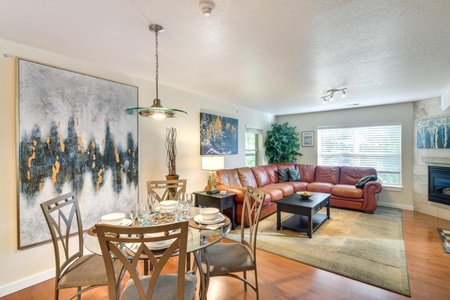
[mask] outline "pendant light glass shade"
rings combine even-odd
[[[156,76],[155,80],[156,84],[156,97],[153,101],[153,105],[149,107],[140,107],[128,108],[124,111],[129,114],[133,114],[138,113],[142,116],[156,119],[173,118],[183,116],[187,114],[187,112],[178,109],[170,108],[166,108],[161,105],[161,101],[158,97],[158,86],[159,74],[158,69],[159,65],[158,48],[158,33],[164,31],[164,29],[161,25],[153,24],[149,26],[149,31],[155,32],[155,37],[156,55],[155,53],[156,61]]]

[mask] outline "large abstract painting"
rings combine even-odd
[[[201,140],[200,155],[217,155],[238,154],[238,119],[230,118],[207,113],[200,113],[200,137]]]
[[[18,159],[19,181],[18,218],[19,229],[18,238],[19,249],[40,243],[50,239],[49,231],[42,212],[39,207],[40,203],[61,194],[76,191],[85,230],[100,220],[102,214],[114,212],[127,212],[138,196],[138,130],[137,117],[126,114],[123,109],[138,105],[138,88],[123,84],[32,62],[18,59],[18,96],[19,104]]]
[[[450,148],[450,117],[443,117],[439,118],[427,119],[422,120],[418,120],[417,125],[417,148]]]

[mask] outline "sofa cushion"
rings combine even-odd
[[[269,187],[261,187],[260,190],[269,195],[270,195],[270,198],[266,197],[263,203],[264,207],[267,203],[268,202],[275,201],[283,198],[283,193],[281,189]],[[271,200],[268,200],[269,199]]]
[[[252,171],[255,179],[256,181],[257,187],[261,187],[266,186],[266,185],[271,183],[269,176],[266,170],[263,166],[257,166],[259,167],[255,167],[251,168]]]
[[[263,166],[267,173],[270,181],[272,183],[277,183],[278,181],[278,171],[277,173],[278,168],[277,165],[273,164],[269,165],[265,165]]]
[[[316,166],[314,165],[300,165],[300,164],[296,166],[299,168],[300,172],[301,181],[304,182],[314,182],[315,174],[315,170]]]
[[[289,181],[292,182],[301,181],[300,178],[300,174],[299,170],[296,166],[292,168],[288,168]]]
[[[252,171],[249,167],[245,167],[241,168],[238,168],[237,170],[240,182],[243,187],[249,186],[253,187],[257,187],[256,179],[255,178]]]
[[[363,198],[363,190],[355,187],[354,185],[337,184],[332,187],[331,192],[334,196],[338,197],[353,198],[358,199]]]
[[[355,185],[359,180],[365,176],[372,175],[377,175],[377,173],[376,169],[368,167],[357,167],[345,166],[341,166],[340,171],[340,184],[344,184]]]
[[[238,169],[222,169],[216,171],[216,185],[221,185],[238,186],[242,187],[237,170]]]
[[[294,190],[294,192],[301,191],[306,191],[309,183],[300,181],[301,182],[293,181],[295,182],[289,181],[291,182],[286,182],[283,184],[288,184],[292,186]]]
[[[288,174],[289,169],[288,168],[282,169],[283,168],[279,168],[277,169],[278,175],[278,181],[279,183],[288,182],[289,180],[289,172]]]
[[[355,188],[363,189],[366,183],[370,181],[375,181],[377,180],[377,176],[375,175],[367,175],[369,176],[365,176],[358,181],[355,186],[357,187]]]
[[[313,192],[318,192],[327,193],[331,194],[331,190],[334,185],[335,184],[323,182],[311,182],[313,183],[309,183],[307,187],[307,190]]]
[[[283,196],[287,196],[294,193],[294,187],[288,182],[284,182],[286,183],[279,183],[269,184],[263,187],[266,188],[277,189],[282,191]]]
[[[327,183],[336,184],[340,183],[339,181],[340,167],[338,166],[316,166],[315,171],[315,182],[323,182]]]

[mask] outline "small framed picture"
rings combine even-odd
[[[313,147],[314,145],[314,131],[302,131],[301,134],[301,146],[304,147]]]

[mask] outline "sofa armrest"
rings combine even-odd
[[[365,185],[363,189],[363,196],[365,200],[365,207],[362,209],[367,212],[373,212],[375,211],[377,207],[378,195],[382,190],[382,185],[380,181],[370,181],[365,184]]]
[[[245,195],[246,190],[245,187],[235,186],[221,185],[217,185],[217,190],[221,191],[225,191],[229,193],[234,193],[236,194],[235,198],[235,202],[238,203],[243,203]]]

